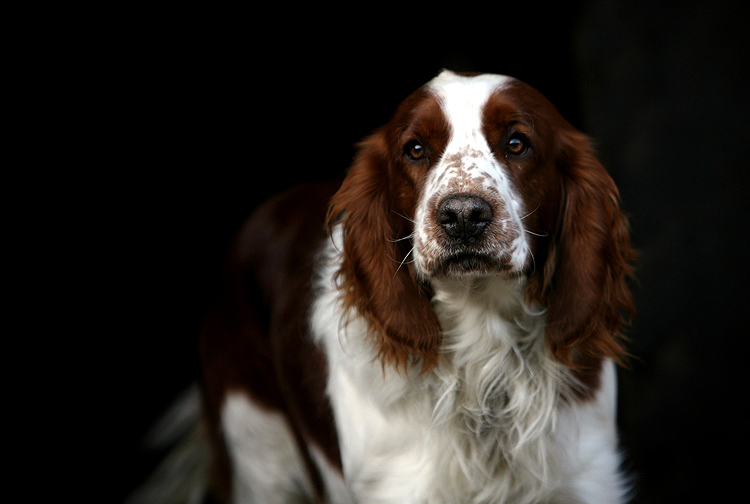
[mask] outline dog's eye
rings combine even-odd
[[[406,145],[405,152],[407,156],[411,159],[416,161],[425,158],[425,148],[422,144],[417,141],[411,141]]]
[[[507,153],[511,155],[518,156],[524,154],[528,150],[528,146],[522,137],[518,136],[512,136],[508,142],[506,147]]]

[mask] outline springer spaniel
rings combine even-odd
[[[221,498],[238,503],[330,502],[334,504],[589,503],[624,503],[627,492],[617,449],[615,364],[623,355],[619,332],[622,320],[633,308],[627,281],[634,256],[614,183],[596,158],[587,137],[575,130],[541,94],[519,80],[499,75],[465,75],[444,71],[401,103],[391,121],[363,142],[356,160],[340,186],[311,185],[295,188],[262,205],[243,228],[233,248],[224,296],[206,325],[201,343],[205,416],[213,449],[213,484]]]

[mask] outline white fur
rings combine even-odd
[[[440,159],[430,170],[416,213],[415,222],[414,257],[417,270],[423,277],[428,277],[433,264],[440,258],[442,252],[434,229],[440,227],[434,224],[434,204],[449,194],[470,193],[495,202],[496,212],[508,217],[496,223],[495,229],[507,240],[513,240],[509,248],[497,246],[497,240],[488,240],[486,252],[499,258],[507,254],[513,271],[521,272],[531,256],[522,221],[523,211],[520,199],[506,174],[507,166],[494,155],[482,132],[482,110],[489,97],[512,81],[510,77],[486,74],[474,77],[464,77],[445,70],[427,85],[428,89],[437,96],[451,130],[451,137]]]
[[[125,504],[199,504],[204,502],[208,489],[208,445],[205,434],[205,427],[200,418],[200,392],[197,384],[184,391],[149,433],[146,442],[149,447],[156,450],[171,449],[167,455],[147,481],[126,498]]]
[[[575,404],[570,407],[562,407],[560,415],[559,438],[564,451],[567,455],[570,467],[574,469],[566,481],[569,494],[578,496],[581,502],[589,503],[614,504],[626,502],[630,484],[619,469],[621,463],[618,447],[618,438],[616,427],[617,380],[615,364],[607,360],[603,368],[601,388],[593,401]]]
[[[257,405],[246,394],[235,392],[227,395],[222,410],[222,428],[227,440],[227,445],[233,469],[232,492],[233,504],[285,504],[291,502],[308,502],[303,498],[313,494],[291,432],[282,414],[277,412],[266,411]]]
[[[346,485],[352,495],[331,502],[342,504],[352,502],[407,504],[492,503],[550,503],[611,504],[623,502],[614,424],[616,391],[614,366],[607,362],[604,383],[594,399],[584,403],[561,400],[573,378],[550,356],[542,335],[546,315],[523,303],[523,281],[503,276],[434,281],[434,306],[444,328],[445,348],[436,371],[423,375],[416,366],[404,374],[388,367],[383,370],[361,319],[344,313],[334,277],[340,263],[340,231],[328,247],[312,321],[313,332],[327,354],[329,369],[328,392],[336,419]]]

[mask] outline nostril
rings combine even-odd
[[[479,236],[484,230],[487,224],[491,222],[493,215],[492,209],[488,202],[482,198],[472,195],[455,195],[444,198],[437,207],[437,219],[438,223],[450,237],[460,241],[468,241]]]
[[[446,225],[453,224],[457,222],[459,218],[457,212],[450,208],[444,208],[438,211],[438,223],[443,226]]]
[[[472,209],[468,219],[472,222],[481,223],[488,223],[491,219],[491,212],[484,208],[478,209]]]

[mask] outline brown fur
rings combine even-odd
[[[383,361],[401,367],[406,366],[415,357],[421,359],[426,370],[436,365],[441,338],[439,322],[431,306],[429,293],[416,279],[405,259],[407,253],[399,239],[411,234],[411,224],[407,219],[413,218],[413,208],[403,208],[394,201],[389,174],[389,160],[382,131],[362,144],[362,150],[341,187],[332,200],[328,215],[329,226],[342,219],[344,234],[343,264],[339,273],[347,307],[356,309],[367,318],[372,337],[377,340],[379,355]],[[416,195],[405,195],[402,188],[402,199],[416,200]]]
[[[557,160],[562,186],[561,213],[558,217],[555,234],[550,242],[541,280],[529,284],[527,295],[548,307],[546,337],[552,351],[558,360],[573,369],[581,382],[591,389],[597,389],[599,370],[603,358],[611,358],[619,362],[625,354],[621,340],[621,328],[626,316],[633,314],[634,306],[627,280],[633,273],[632,264],[636,256],[630,244],[627,222],[619,207],[619,194],[613,181],[596,158],[587,137],[575,131],[560,131],[562,149]]]

